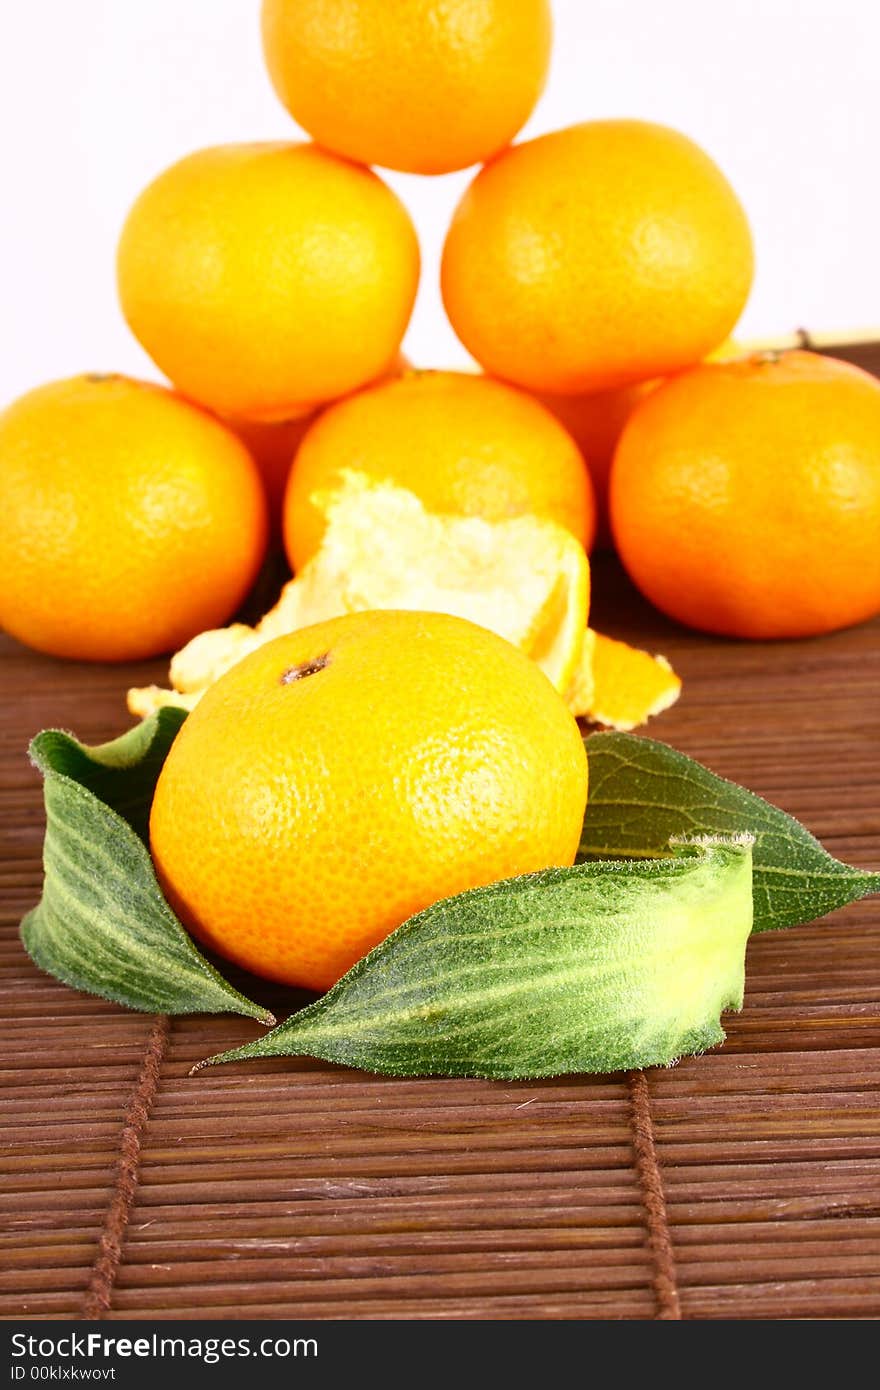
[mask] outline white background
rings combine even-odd
[[[84,370],[119,370],[150,377],[158,374],[125,329],[114,296],[114,250],[120,226],[133,196],[163,167],[198,146],[229,141],[296,136],[295,127],[274,96],[262,64],[256,0],[1,0],[0,22],[0,404],[43,380]],[[750,214],[757,245],[758,275],[739,335],[765,336],[806,325],[814,330],[855,329],[880,324],[878,131],[880,6],[869,0],[555,0],[556,42],[548,89],[524,133],[537,134],[578,120],[631,114],[672,124],[697,139],[724,168]],[[417,365],[454,365],[468,361],[443,316],[437,284],[439,250],[451,210],[470,174],[434,179],[390,175],[415,218],[423,249],[423,285],[405,346]]]

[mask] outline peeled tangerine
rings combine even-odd
[[[143,717],[166,704],[193,710],[205,693],[228,669],[276,637],[346,614],[376,609],[440,612],[464,618],[498,634],[532,658],[566,700],[573,714],[628,729],[675,701],[681,685],[663,658],[653,658],[587,630],[590,568],[584,550],[567,530],[545,519],[525,516],[499,522],[430,514],[410,491],[346,472],[341,490],[319,500],[328,522],[319,552],[284,589],[276,606],[253,628],[240,624],[200,634],[172,658],[170,691],[152,686],[128,691],[130,712]]]

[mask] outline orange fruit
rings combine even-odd
[[[270,979],[323,991],[406,918],[443,897],[514,874],[574,862],[587,794],[586,754],[573,716],[535,663],[503,639],[465,620],[440,614],[372,610],[334,619],[270,641],[237,664],[209,689],[181,729],[160,774],[151,813],[150,840],[159,878],[172,905],[197,938],[227,958]]]
[[[120,661],[151,657],[175,647],[201,629],[227,619],[243,599],[261,565],[266,535],[265,502],[253,462],[242,444],[211,416],[165,389],[119,376],[81,376],[48,384],[23,396],[0,416],[0,573],[0,624],[22,642],[52,655],[87,660]]]
[[[615,450],[624,427],[632,412],[647,392],[656,388],[663,380],[653,379],[603,391],[576,395],[537,394],[537,399],[555,415],[572,436],[580,449],[589,470],[596,498],[597,510],[597,540],[603,544],[611,544],[611,535],[608,514],[608,496],[610,473]],[[741,346],[728,339],[705,357],[707,361],[726,360],[744,354]]]
[[[183,393],[224,416],[273,421],[291,419],[377,378],[393,363],[413,305],[419,273],[419,250],[412,224],[400,201],[375,174],[308,144],[267,143],[222,146],[194,153],[162,173],[137,199],[123,229],[118,256],[118,284],[123,311],[131,329],[158,365]]]
[[[583,123],[515,146],[499,155],[477,175],[458,206],[444,245],[442,269],[443,297],[451,322],[464,344],[488,371],[536,391],[570,394],[603,390],[673,373],[701,359],[727,335],[740,314],[750,288],[753,266],[750,232],[740,204],[720,170],[698,146],[674,130],[634,119]]]
[[[488,159],[511,140],[526,121],[543,89],[550,57],[552,22],[548,0],[394,0],[267,0],[263,2],[262,22],[265,57],[278,96],[297,122],[323,146],[358,161],[421,174],[444,174]]]
[[[880,382],[854,366],[808,352],[794,351],[702,366],[677,376],[647,396],[633,413],[618,446],[611,477],[611,517],[616,544],[626,568],[642,592],[665,613],[693,627],[740,638],[806,637],[857,623],[880,609]]]
[[[575,443],[554,417],[529,396],[504,383],[466,372],[412,372],[349,397],[326,410],[307,433],[296,456],[285,499],[284,530],[287,552],[294,569],[299,569],[318,551],[326,525],[320,495],[340,489],[345,471],[358,472],[375,481],[387,481],[413,492],[429,511],[498,520],[528,513],[553,520],[570,530],[587,547],[594,537],[594,500],[587,470]]]

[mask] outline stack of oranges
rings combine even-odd
[[[263,36],[268,69],[280,99],[313,142],[246,143],[191,153],[148,185],[130,212],[118,248],[118,287],[125,319],[172,387],[88,375],[36,389],[0,415],[0,622],[19,639],[55,656],[111,661],[153,657],[230,618],[253,582],[274,528],[297,570],[323,546],[323,499],[353,475],[413,492],[428,513],[486,518],[545,517],[576,557],[584,619],[587,550],[609,528],[631,577],[666,613],[708,631],[760,638],[822,633],[880,610],[880,385],[856,369],[803,352],[717,361],[751,290],[751,232],[734,191],[709,157],[682,133],[640,120],[596,120],[511,145],[542,93],[551,49],[549,0],[263,0]],[[323,989],[407,916],[452,892],[575,859],[588,789],[587,757],[573,716],[535,661],[502,638],[458,616],[369,609],[315,624],[259,645],[210,684],[173,743],[153,801],[149,841],[166,897],[198,938],[242,965],[277,980]],[[399,355],[420,277],[419,245],[406,209],[371,165],[430,176],[481,164],[454,214],[443,252],[440,281],[448,317],[483,373],[413,372]],[[620,646],[588,633],[608,670],[619,664]]]
[[[274,527],[297,568],[319,545],[323,522],[316,499],[350,469],[408,487],[431,509],[497,518],[531,513],[561,521],[585,547],[610,533],[632,578],[665,613],[705,630],[757,638],[814,634],[862,620],[880,608],[880,386],[859,370],[806,353],[711,361],[734,327],[749,294],[754,264],[747,217],[722,172],[687,136],[640,120],[595,120],[511,145],[542,93],[552,44],[549,0],[263,0],[262,21],[267,70],[281,100],[312,141],[237,144],[192,153],[151,182],[131,209],[119,244],[117,285],[131,330],[172,384],[171,390],[112,376],[85,376],[34,390],[0,416],[2,624],[19,639],[54,655],[114,661],[155,655],[230,617],[252,583]],[[406,209],[371,165],[432,176],[482,164],[456,210],[444,246],[440,279],[448,317],[484,374],[410,371],[399,355],[421,273],[418,242]]]

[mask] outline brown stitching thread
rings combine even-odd
[[[140,1073],[129,1103],[121,1135],[115,1185],[82,1305],[81,1315],[84,1319],[99,1320],[110,1311],[112,1294],[122,1259],[122,1247],[138,1184],[142,1138],[159,1085],[161,1067],[169,1037],[169,1018],[165,1015],[157,1015],[147,1038]]]
[[[636,1070],[626,1074],[631,1104],[631,1127],[649,1244],[653,1262],[653,1283],[659,1319],[682,1319],[674,1255],[661,1174],[654,1140],[648,1080],[643,1070]]]

